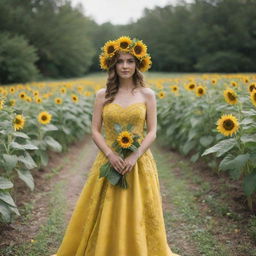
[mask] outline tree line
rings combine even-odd
[[[50,78],[63,78],[80,77],[92,72],[100,71],[98,59],[100,49],[106,41],[125,35],[142,39],[147,46],[153,62],[151,70],[169,72],[254,72],[256,65],[256,1],[252,0],[194,0],[191,4],[181,0],[176,6],[169,4],[163,7],[156,6],[153,10],[145,8],[142,17],[136,21],[125,25],[114,25],[109,22],[99,25],[91,18],[85,15],[81,6],[72,7],[70,0],[0,0],[0,83],[24,82]]]

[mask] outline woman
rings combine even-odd
[[[100,150],[91,168],[85,185],[80,195],[68,226],[62,243],[57,252],[56,256],[179,256],[171,251],[167,242],[162,207],[161,196],[156,164],[149,147],[156,137],[157,125],[156,100],[154,90],[145,87],[142,73],[151,67],[151,59],[146,46],[143,42],[127,37],[121,37],[114,41],[109,41],[104,45],[100,60],[101,68],[108,70],[107,87],[97,90],[92,119],[92,138]],[[119,181],[125,177],[126,183],[113,183],[112,177],[100,175],[101,167],[108,162],[114,170],[114,177],[120,177]],[[117,153],[114,146],[114,142],[127,149],[132,148],[133,139],[135,134],[139,136],[136,149],[124,157]],[[121,135],[117,132],[115,124],[119,127],[126,127],[126,131]],[[100,133],[103,121],[106,138]],[[146,121],[148,134],[144,135],[144,127]],[[128,130],[129,124],[134,130]],[[120,184],[128,184],[122,187]]]

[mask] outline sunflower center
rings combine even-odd
[[[233,93],[229,92],[228,93],[228,98],[232,101],[236,100],[236,97]]]
[[[129,142],[129,138],[127,137],[122,137],[122,142],[126,144]]]
[[[201,87],[198,91],[199,94],[203,94],[203,89]]]
[[[193,84],[189,86],[190,89],[194,89],[195,85]]]
[[[110,46],[109,45],[108,50],[109,55],[110,53],[114,52],[115,48],[114,50],[114,46]]]
[[[255,85],[251,85],[249,88],[251,92],[255,89],[256,89]]]
[[[21,124],[21,120],[18,118],[16,118],[15,123],[16,124],[18,125]]]
[[[122,42],[120,45],[121,48],[126,49],[128,47],[128,43],[126,42]]]
[[[229,131],[233,129],[234,127],[235,126],[233,121],[229,119],[228,119],[224,121],[223,124],[224,129]]]
[[[134,47],[134,50],[136,54],[141,54],[142,50],[142,48],[141,47],[137,45],[137,46]]]
[[[42,115],[41,119],[44,121],[47,120],[47,116],[46,115]]]

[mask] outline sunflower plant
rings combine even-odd
[[[130,123],[126,127],[122,127],[120,124],[116,123],[114,125],[114,129],[117,135],[115,140],[112,144],[112,146],[115,150],[123,159],[127,157],[131,152],[137,151],[140,144],[138,140],[141,136],[131,131],[133,127]],[[106,177],[112,185],[116,185],[124,189],[128,189],[128,184],[126,180],[126,174],[123,175],[116,171],[114,167],[112,166],[111,165],[109,161],[100,167],[100,173],[99,178]]]

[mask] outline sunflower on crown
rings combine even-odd
[[[118,52],[122,51],[123,52],[127,52],[131,54],[139,60],[139,69],[142,73],[146,71],[151,67],[152,63],[150,54],[147,53],[147,47],[142,41],[135,38],[133,39],[127,36],[123,36],[121,37],[120,37],[116,40],[112,41],[112,40],[106,42],[104,46],[101,48],[102,52],[99,57],[100,65],[101,69],[106,70],[108,71],[111,58]]]

